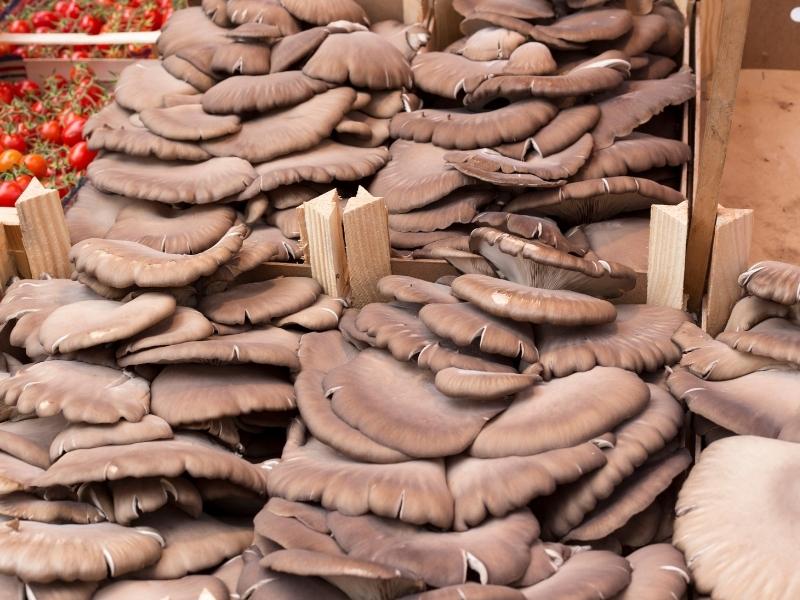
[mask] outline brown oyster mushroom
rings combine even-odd
[[[273,571],[307,577],[321,577],[341,590],[350,598],[359,598],[365,600],[379,600],[386,598],[403,596],[424,589],[424,584],[414,574],[379,564],[338,555],[330,555],[311,551],[294,549],[296,550],[280,550],[269,554],[262,559],[261,565]]]
[[[683,368],[675,370],[668,380],[670,391],[678,398],[686,403],[690,410],[729,430],[741,435],[758,435],[764,437],[785,439],[794,437],[795,426],[793,422],[798,409],[798,401],[792,389],[800,379],[800,374],[795,371],[768,370],[755,372],[727,381],[704,381]]]
[[[233,43],[221,45],[215,48],[211,64],[211,68],[216,74],[239,75],[267,75],[270,71],[270,46],[257,41],[237,41]]]
[[[687,450],[680,449],[661,458],[657,458],[639,468],[621,483],[608,498],[599,504],[597,508],[587,515],[582,523],[567,534],[565,539],[575,541],[592,541],[604,538],[623,526],[635,515],[643,511],[656,500],[656,497],[667,489],[675,478],[685,471],[692,461],[691,456]]]
[[[457,99],[463,92],[471,91],[477,83],[492,75],[501,74],[508,63],[504,60],[490,61],[472,61],[459,55],[446,52],[427,52],[418,54],[412,62],[412,68],[415,86],[422,91],[447,98]]]
[[[126,303],[107,300],[87,300],[66,305],[56,309],[45,319],[39,330],[39,339],[47,353],[66,353],[124,339],[141,332],[171,315],[176,308],[175,299],[168,294],[154,293],[146,293]]]
[[[163,106],[164,96],[168,94],[192,94],[197,93],[196,89],[187,83],[175,78],[166,71],[160,62],[145,63],[141,62],[132,64],[128,67],[122,70],[114,89],[115,101],[124,108],[137,112],[150,108]]]
[[[217,77],[212,68],[212,62],[214,54],[217,48],[223,45],[230,45],[230,40],[225,43],[215,44],[198,43],[181,49],[173,56],[189,62],[192,66],[207,76],[216,79]]]
[[[133,422],[141,420],[149,409],[150,391],[147,381],[126,372],[100,366],[65,360],[53,360],[27,365],[13,376],[0,381],[0,399],[8,405],[15,406],[20,414],[36,413],[39,417],[47,417],[60,413],[70,422],[101,424],[114,423],[122,419]]]
[[[289,209],[272,211],[266,218],[267,224],[278,228],[282,234],[288,238],[295,239],[300,239],[300,223],[298,213],[293,207]]]
[[[685,196],[678,191],[648,179],[636,177],[620,176],[615,177],[573,182],[554,190],[537,190],[528,192],[518,196],[505,207],[508,212],[517,213],[522,212],[548,216],[571,225],[575,225],[605,220],[624,213],[645,210],[654,204],[676,205],[686,200]]]
[[[590,600],[594,598],[614,598],[631,583],[631,567],[627,560],[609,551],[601,550],[590,550],[577,553],[567,560],[554,575],[539,583],[521,590],[526,600],[551,600],[555,598],[561,598],[573,600]]]
[[[465,275],[456,279],[452,285],[454,295],[470,302],[492,315],[530,323],[550,323],[556,325],[584,325],[608,323],[616,318],[616,309],[607,301],[577,293],[564,290],[544,290],[480,275]]]
[[[389,565],[418,574],[427,584],[437,587],[462,584],[471,579],[483,584],[509,585],[523,574],[529,563],[528,549],[539,533],[539,525],[528,508],[514,512],[501,519],[492,519],[466,532],[432,532],[392,520],[371,516],[350,517],[335,512],[328,514],[328,524],[335,539],[351,558]]]
[[[264,327],[229,335],[214,335],[204,340],[188,342],[144,350],[127,355],[118,359],[120,366],[128,366],[149,364],[212,363],[237,364],[253,363],[294,368],[298,366],[297,352],[300,335],[280,328],[272,327]]]
[[[172,315],[148,329],[132,337],[117,349],[117,355],[121,356],[149,348],[205,339],[214,333],[213,325],[198,311],[188,307],[178,306]]]
[[[632,16],[632,28],[624,35],[607,44],[597,44],[606,47],[612,47],[621,51],[632,58],[644,55],[648,50],[666,34],[669,27],[667,20],[663,16],[656,14],[636,15]]]
[[[553,8],[550,3],[543,0],[524,1],[516,0],[454,0],[452,8],[465,17],[478,10],[502,14],[521,19],[546,19],[554,16]]]
[[[49,451],[50,459],[54,462],[64,454],[74,450],[113,445],[126,445],[139,442],[152,441],[172,438],[172,430],[167,422],[153,414],[147,414],[139,422],[120,421],[111,425],[73,424],[66,427],[55,436],[50,445]]]
[[[390,242],[393,249],[412,249],[421,248],[430,244],[446,240],[456,243],[456,238],[468,238],[468,235],[461,231],[455,230],[437,230],[430,232],[403,232],[390,229]],[[468,246],[464,250],[468,250]],[[448,245],[447,247],[453,247]]]
[[[480,61],[500,59],[508,59],[515,50],[526,41],[526,37],[520,33],[500,27],[486,27],[475,32],[465,39],[458,49],[457,53],[471,60]]]
[[[249,22],[237,26],[225,35],[230,38],[236,41],[259,41],[267,43],[274,42],[283,37],[281,33],[280,28],[273,24],[262,22]]]
[[[334,84],[349,84],[355,87],[380,90],[412,87],[412,74],[410,66],[401,52],[389,42],[379,35],[368,31],[357,31],[350,33],[338,33],[329,35],[320,45],[303,67],[302,72],[307,76]],[[364,56],[374,57],[369,61],[363,61]]]
[[[278,210],[282,210],[299,206],[305,202],[321,195],[322,191],[314,186],[302,184],[292,184],[272,190],[268,195],[270,206]]]
[[[392,118],[390,130],[393,137],[423,143],[430,142],[443,148],[474,149],[498,145],[532,135],[556,116],[557,108],[549,102],[535,99],[530,99],[511,104],[505,107],[485,113],[472,113],[462,109],[445,110],[439,109],[424,109],[416,111],[399,113]]]
[[[180,254],[163,252],[133,241],[103,239],[90,239],[80,242],[71,249],[70,258],[74,263],[77,271],[90,276],[103,284],[119,289],[135,286],[146,288],[170,288],[190,285],[203,276],[208,276],[237,253],[241,246],[247,230],[246,225],[234,225],[214,245],[197,254]]]
[[[578,240],[574,238],[568,238],[563,235],[555,222],[549,219],[503,212],[485,212],[476,216],[472,222],[478,226],[494,228],[529,240],[537,240],[551,247],[576,255],[583,256],[589,248]]]
[[[241,128],[239,116],[233,115],[212,115],[205,113],[200,105],[193,104],[191,105],[181,105],[165,108],[154,108],[143,110],[139,115],[142,122],[149,130],[156,134],[169,139],[192,141],[206,140],[234,133]]]
[[[147,598],[168,598],[172,600],[194,600],[198,599],[229,600],[229,592],[224,583],[216,577],[208,575],[189,575],[178,579],[166,580],[145,580],[141,581],[125,580],[113,582],[99,589],[93,597],[97,600],[141,600]]]
[[[295,381],[296,400],[301,417],[315,438],[343,454],[363,462],[394,463],[410,459],[407,455],[377,443],[343,421],[333,412],[329,400],[325,397],[323,383],[325,375],[336,367],[344,365],[357,355],[355,348],[346,342],[338,330],[321,333],[310,333],[303,336],[299,352],[301,370]],[[342,323],[346,322],[343,316]]]
[[[471,250],[484,256],[503,277],[517,283],[537,288],[547,288],[564,289],[612,299],[635,287],[636,275],[632,269],[621,264],[598,259],[573,256],[536,241],[530,241],[494,229],[481,227],[472,231],[470,239]]]
[[[444,394],[451,397],[473,399],[496,399],[513,395],[529,387],[541,379],[537,375],[514,373],[479,371],[450,367],[437,371],[435,377],[435,384],[437,389]]]
[[[300,30],[300,26],[291,14],[278,2],[259,0],[227,0],[226,9],[228,17],[233,24],[239,25],[252,22],[259,23],[268,23],[278,27],[280,34],[285,36],[296,33]]]
[[[442,199],[420,209],[405,213],[389,214],[389,225],[392,230],[400,232],[427,232],[445,229],[457,223],[462,224],[470,223],[476,214],[477,209],[489,203],[495,194],[491,190],[471,189],[459,189],[449,194]]]
[[[294,105],[307,100],[317,94],[327,91],[331,86],[327,83],[310,78],[298,71],[256,76],[236,76],[225,79],[203,94],[202,101],[203,110],[212,114],[239,114],[249,112],[262,112]]]
[[[476,342],[478,347],[482,352],[517,358],[532,364],[538,360],[538,355],[530,326],[496,317],[486,313],[468,303],[456,304],[428,304],[419,311],[419,318],[433,333],[450,340],[459,346],[469,346]]]
[[[388,41],[399,50],[407,61],[411,61],[428,43],[430,39],[430,34],[427,27],[420,23],[407,24],[394,20],[382,20],[370,26],[370,31],[379,35]]]
[[[196,488],[189,480],[181,478],[160,478],[123,479],[109,482],[108,487],[111,495],[113,506],[113,514],[108,515],[108,519],[124,525],[128,525],[143,515],[155,512],[171,503],[193,517],[198,518],[202,512],[202,499]]]
[[[491,459],[482,459],[466,456],[455,457],[448,461],[447,482],[455,501],[455,514],[454,529],[464,531],[481,523],[489,516],[501,517],[529,503],[536,498],[549,495],[555,491],[557,486],[567,484],[603,466],[607,462],[604,455],[594,442],[587,442],[577,446],[547,451],[529,456],[513,456]]]
[[[537,343],[545,378],[563,377],[571,373],[592,369],[595,365],[622,368],[638,372],[654,371],[664,365],[676,363],[680,357],[680,348],[670,339],[679,326],[690,319],[686,313],[675,309],[646,305],[616,305],[617,317],[615,322],[605,325],[568,330],[550,325],[542,325],[536,329]]]
[[[328,510],[336,510],[347,515],[361,515],[370,513],[421,525],[428,523],[439,528],[449,528],[453,520],[453,499],[446,485],[444,464],[440,459],[410,461],[387,464],[360,462],[337,452],[314,438],[305,439],[302,424],[295,423],[291,426],[281,460],[270,471],[269,494],[291,500],[318,502]]]
[[[163,27],[157,43],[158,52],[160,56],[168,56],[173,55],[185,48],[199,44],[197,40],[202,40],[206,44],[228,43],[229,41],[226,37],[228,22],[223,26],[219,23],[221,15],[216,17],[214,22],[204,14],[204,9],[198,6],[189,8],[176,12]]]
[[[642,133],[634,132],[627,136],[616,140],[612,145],[594,152],[588,162],[581,168],[576,177],[580,179],[596,179],[640,172],[667,166],[672,167],[681,165],[689,161],[691,157],[691,150],[689,146],[681,141],[658,137]]]
[[[555,72],[558,67],[549,49],[545,44],[538,42],[527,42],[517,47],[508,58],[508,63],[503,70],[503,74],[508,75],[549,75]]]
[[[649,394],[647,386],[635,374],[615,368],[597,367],[591,371],[574,374],[534,386],[518,394],[507,410],[483,428],[470,448],[471,456],[482,458],[500,458],[513,455],[526,456],[550,450],[578,445],[611,430],[623,421],[636,415],[647,405]],[[578,401],[587,407],[580,409],[580,422],[568,418],[577,412]],[[613,396],[607,393],[607,389],[615,389]]]
[[[175,439],[133,443],[125,446],[108,446],[76,450],[66,453],[45,472],[36,478],[38,486],[69,485],[95,481],[114,481],[126,478],[163,477],[176,477],[184,473],[196,478],[225,480],[261,494],[266,493],[267,477],[262,469],[238,457],[200,435],[183,433],[175,435]]]
[[[372,303],[367,305],[361,310],[356,318],[355,325],[357,329],[369,336],[371,345],[387,349],[396,360],[405,361],[413,360],[422,351],[427,347],[436,344],[439,340],[421,321],[414,312],[400,307],[382,303]]]
[[[800,302],[800,267],[776,261],[763,261],[753,265],[739,277],[739,283],[749,294],[784,305],[792,305]]]
[[[322,292],[321,287],[315,280],[305,277],[285,277],[266,281],[242,284],[234,286],[225,291],[207,296],[200,301],[199,310],[212,320],[219,323],[233,325],[249,323],[258,324],[289,315],[312,305]]]
[[[0,525],[0,568],[6,574],[13,574],[30,583],[48,583],[56,581],[98,581],[136,571],[157,561],[161,555],[165,541],[156,531],[145,527],[128,528],[109,523],[98,523],[82,525],[70,524],[53,524],[13,520]]]
[[[319,94],[296,106],[272,112],[243,123],[239,131],[223,138],[211,140],[203,143],[203,148],[215,156],[238,156],[253,163],[265,162],[284,155],[314,147],[330,136],[336,126],[342,119],[349,109],[355,96],[355,91],[350,88],[335,88],[329,91]]]
[[[626,558],[633,568],[631,584],[617,597],[621,600],[646,600],[664,597],[682,598],[685,594],[691,578],[682,553],[670,544],[662,543],[644,547],[630,554]]]
[[[580,226],[581,234],[585,236],[593,253],[600,259],[611,261],[624,265],[639,273],[646,272],[648,268],[648,254],[650,227],[648,217],[623,217]],[[570,232],[572,236],[577,237],[577,232]]]
[[[136,158],[115,154],[109,154],[101,157],[91,163],[88,174],[95,187],[106,192],[171,204],[181,203],[202,204],[213,203],[243,191],[254,180],[255,172],[249,162],[236,157],[216,157],[200,163],[177,162],[168,164],[153,158]]]
[[[336,0],[332,2],[316,3],[309,3],[302,0],[282,0],[282,5],[298,20],[316,25],[326,25],[333,22],[342,20],[357,23],[368,23],[367,15],[362,7],[354,0]]]
[[[47,523],[66,523],[81,524],[98,523],[106,520],[104,513],[91,505],[81,502],[61,500],[44,500],[34,495],[22,492],[15,492],[0,497],[0,515],[13,519],[17,519]]]
[[[408,600],[524,600],[524,596],[520,591],[509,587],[490,585],[483,585],[476,583],[466,583],[466,584],[446,587],[415,594],[405,597]]]
[[[70,234],[70,243],[74,244],[88,238],[102,238],[113,226],[122,210],[132,204],[140,204],[141,201],[101,192],[87,182],[78,189],[74,203],[65,214],[65,218]]]
[[[274,44],[271,49],[271,58],[270,73],[288,72],[291,67],[312,54],[327,37],[331,33],[330,28],[320,26],[301,31],[297,33],[283,37]]]
[[[370,349],[362,352],[352,361],[331,371],[324,379],[324,386],[334,412],[343,420],[377,442],[418,458],[446,456],[459,453],[469,446],[489,419],[505,408],[505,403],[490,401],[466,405],[444,395],[434,388],[432,375],[406,363],[400,362],[379,351]]]
[[[732,310],[724,331],[727,332],[735,332],[746,331],[765,320],[774,317],[787,318],[790,314],[790,308],[786,305],[780,304],[754,296],[747,296],[737,301]]]
[[[224,27],[230,26],[231,24],[227,16],[226,7],[226,0],[202,0],[201,5],[203,11],[209,19],[217,25]]]
[[[282,157],[256,166],[256,177],[240,198],[246,200],[261,191],[268,192],[280,187],[302,182],[329,183],[335,180],[342,181],[355,181],[372,175],[387,163],[390,158],[389,151],[385,147],[371,148],[362,148],[345,145],[327,139],[314,148]]]
[[[600,110],[593,104],[572,107],[562,110],[556,115],[554,119],[540,129],[533,135],[521,141],[500,145],[493,148],[499,153],[514,159],[524,161],[529,153],[533,152],[540,157],[547,157],[568,147],[576,142],[582,136],[594,127],[600,117]]]
[[[346,303],[341,299],[321,294],[313,304],[296,312],[277,319],[274,324],[279,327],[296,326],[312,331],[324,331],[336,328]]]
[[[272,497],[254,519],[254,524],[257,544],[262,547],[268,544],[277,544],[280,548],[309,550],[334,555],[342,555],[342,550],[332,538],[325,522],[327,512],[323,509],[300,503]]]
[[[388,165],[379,171],[369,188],[371,194],[385,198],[389,211],[393,213],[402,213],[424,207],[444,197],[458,189],[473,183],[473,179],[450,167],[443,158],[448,151],[430,144],[419,144],[403,140],[396,140],[390,147],[391,160]]]
[[[401,111],[409,112],[421,108],[422,102],[415,94],[404,90],[391,90],[387,91],[370,91],[370,98],[368,103],[358,109],[364,113],[376,119],[389,119]]]
[[[451,294],[449,287],[408,276],[396,275],[390,275],[382,278],[378,281],[378,290],[384,297],[391,298],[403,303],[426,304],[432,303],[445,304],[454,304],[460,301]]]
[[[164,68],[169,74],[178,79],[187,83],[200,92],[204,92],[214,86],[218,80],[214,77],[206,73],[195,65],[190,61],[177,55],[172,55],[164,59],[162,64]],[[200,100],[199,93],[191,96],[183,94],[178,94],[179,97],[191,97],[193,101],[188,104],[195,104],[194,99]],[[169,102],[165,96],[162,102],[162,106],[168,106],[176,95],[171,93]]]
[[[41,468],[37,467],[4,452],[0,452],[0,496],[23,490],[28,490],[35,486],[34,481],[45,472]]]
[[[537,26],[539,30],[554,38],[577,43],[585,43],[600,40],[615,40],[629,31],[633,26],[633,19],[629,10],[608,8],[589,11],[580,11],[563,17],[548,25],[541,25]]]
[[[58,415],[50,417],[0,422],[0,452],[42,469],[48,468],[50,464],[47,449],[53,440],[67,424],[63,416]]]
[[[664,79],[625,82],[606,98],[597,102],[601,112],[600,120],[592,133],[598,150],[606,148],[612,144],[615,138],[627,136],[637,127],[646,122],[669,106],[682,104],[695,96],[695,79],[692,71],[685,68]]]
[[[794,569],[792,552],[776,555],[773,561],[760,561],[760,552],[774,552],[775,548],[791,548],[792,528],[787,526],[796,508],[784,495],[774,492],[787,486],[787,475],[800,466],[797,444],[751,436],[736,436],[714,442],[702,454],[680,491],[676,508],[674,543],[684,554],[698,592],[716,597],[791,597],[800,591],[800,582]],[[766,511],[771,515],[769,519],[754,517]],[[736,523],[735,529],[731,529],[731,523]]]
[[[390,136],[388,119],[376,119],[358,111],[354,111],[347,114],[340,122],[335,129],[340,140],[350,145],[368,147],[375,147],[384,144]]]
[[[219,368],[206,365],[174,365],[165,367],[153,381],[151,387],[151,413],[161,417],[173,426],[259,411],[285,411],[295,408],[294,392],[292,384],[278,374],[254,365],[227,365]]]
[[[800,363],[800,328],[789,320],[780,318],[769,318],[743,332],[723,332],[716,338],[734,349],[754,355],[769,358],[779,362]]]

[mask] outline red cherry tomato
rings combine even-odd
[[[0,85],[0,104],[7,104],[11,103],[14,97],[14,91],[10,86],[6,85]]]
[[[29,33],[33,31],[33,28],[30,22],[21,19],[17,19],[10,22],[7,29],[8,33]]]
[[[54,120],[47,121],[39,126],[38,130],[41,137],[47,141],[53,143],[60,143],[62,134],[62,129],[59,123]]]
[[[62,109],[58,116],[59,123],[61,124],[62,128],[68,127],[71,122],[77,119],[81,119],[85,122],[86,118],[82,116],[71,108],[67,107],[67,108]]]
[[[23,190],[19,184],[14,181],[5,181],[0,184],[0,206],[9,207],[13,207],[21,194],[22,194]]]
[[[81,141],[70,148],[68,156],[68,160],[71,167],[76,171],[82,171],[90,164],[97,154],[97,152],[89,149],[87,144],[85,141]]]
[[[89,53],[84,50],[78,50],[80,51],[75,51],[69,54],[69,58],[74,61],[83,60],[89,58]]]
[[[40,154],[28,154],[23,157],[23,164],[33,175],[39,178],[44,178],[47,174],[48,168],[46,158]]]
[[[13,53],[15,48],[13,45],[5,43],[0,43],[0,56],[4,56],[9,55]]]
[[[150,55],[150,47],[146,45],[134,44],[130,44],[127,46],[128,54],[133,57],[142,57]]]
[[[70,0],[65,7],[63,16],[73,19],[78,19],[81,15],[82,11],[80,5],[75,0]]]
[[[20,95],[22,96],[30,94],[31,95],[37,95],[40,91],[40,86],[33,81],[27,79],[22,81],[17,84],[17,89]]]
[[[84,14],[81,18],[78,24],[79,28],[86,33],[93,35],[99,34],[105,21],[93,15],[89,14]]]
[[[127,6],[131,7],[132,8],[136,8],[140,6],[141,4],[141,0],[129,0],[127,4]]]
[[[103,99],[103,90],[97,85],[91,84],[93,85],[86,86],[80,85],[76,91],[76,95],[80,98],[80,105],[83,107],[88,107],[97,105]]]
[[[26,189],[33,177],[30,175],[24,174],[18,176],[14,181],[20,186],[23,191]]]
[[[65,77],[59,74],[55,74],[52,79],[57,89],[63,89],[67,85],[67,81]]]
[[[59,0],[53,5],[54,12],[63,17],[67,17],[67,10],[69,6],[70,2],[69,0]]]
[[[16,133],[14,134],[5,134],[0,138],[0,142],[5,149],[12,149],[20,153],[25,153],[28,147],[22,134]]]
[[[62,134],[62,142],[68,146],[72,146],[83,140],[83,128],[87,119],[83,117],[77,117],[64,127]]]
[[[142,18],[144,27],[147,30],[155,31],[161,29],[163,14],[156,8],[151,8],[145,12]]]
[[[39,114],[43,114],[47,111],[43,102],[38,100],[32,104],[30,109],[32,113]]]
[[[36,28],[43,27],[49,29],[54,29],[60,18],[59,14],[53,11],[38,11],[33,14],[31,21]]]

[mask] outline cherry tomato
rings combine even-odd
[[[86,86],[80,85],[76,91],[76,95],[80,98],[80,105],[83,107],[95,106],[103,99],[103,89],[97,85],[91,84],[93,85]]]
[[[150,52],[150,47],[146,45],[134,44],[130,44],[127,46],[128,54],[133,57],[139,57],[148,56]]]
[[[14,181],[20,186],[23,191],[26,189],[33,177],[30,175],[24,174],[18,176]]]
[[[63,16],[73,19],[78,19],[81,15],[81,8],[79,4],[74,0],[70,0],[65,7]]]
[[[63,89],[67,84],[67,82],[66,78],[59,74],[55,74],[54,76],[53,74],[53,81],[57,89]]]
[[[81,141],[70,148],[68,156],[69,165],[76,171],[81,171],[85,169],[97,155],[97,151],[93,151],[88,148],[87,142]]]
[[[174,12],[174,10],[171,6],[162,10],[162,23],[167,23]]]
[[[62,109],[58,116],[59,123],[61,124],[62,128],[67,128],[71,123],[77,119],[82,119],[85,123],[86,118],[76,112],[71,108],[67,107],[67,108]]]
[[[58,0],[54,5],[54,12],[63,17],[66,17],[68,8],[69,8],[70,2],[69,0]]]
[[[28,94],[33,95],[37,95],[40,91],[40,86],[33,81],[27,79],[22,81],[17,84],[17,89],[20,95],[24,96]]]
[[[62,129],[59,123],[55,120],[51,120],[40,125],[38,129],[40,136],[47,141],[53,143],[58,143],[61,141]]]
[[[21,162],[24,156],[19,151],[12,149],[5,149],[0,155],[0,172],[4,172],[9,170]]]
[[[17,19],[10,22],[7,29],[7,33],[29,33],[33,31],[33,28],[29,22],[21,19]]]
[[[58,187],[58,192],[61,199],[65,198],[69,192],[69,188],[67,187]]]
[[[141,0],[129,0],[127,4],[128,7],[135,8],[139,7],[141,4]]]
[[[32,113],[39,114],[43,114],[47,111],[46,110],[44,103],[41,101],[37,101],[32,104],[30,109]]]
[[[16,133],[24,139],[29,137],[32,135],[32,131],[28,125],[28,124],[24,123],[20,121],[14,121],[18,123],[16,129]],[[19,119],[24,119],[23,115],[18,115]],[[15,114],[15,119],[17,116]]]
[[[87,65],[83,64],[81,65],[74,65],[70,67],[69,78],[73,81],[83,83],[91,81],[91,77],[94,73],[92,69]],[[75,46],[76,49],[85,49],[86,47]]]
[[[28,154],[23,157],[23,164],[33,175],[39,178],[42,178],[46,176],[48,170],[46,158],[40,154]]]
[[[22,194],[23,190],[19,184],[13,181],[5,181],[0,184],[0,206],[9,207],[13,207],[21,194]]]
[[[13,150],[19,153],[24,153],[27,149],[27,145],[24,136],[19,133],[13,134],[5,134],[0,138],[0,142],[4,148]]]
[[[143,18],[143,22],[145,29],[153,31],[161,29],[163,15],[157,8],[152,8],[144,12]]]
[[[15,48],[13,45],[5,43],[0,43],[0,56],[4,56],[9,55],[13,53]]]
[[[99,34],[105,21],[93,15],[89,14],[84,14],[81,18],[78,24],[79,28],[86,33],[93,35]]]
[[[68,146],[72,146],[83,140],[83,128],[87,118],[78,116],[76,117],[65,126],[62,133],[62,142]]]
[[[69,54],[69,58],[74,61],[80,60],[84,60],[89,58],[89,53],[83,49],[79,51],[75,51]]]
[[[38,11],[33,14],[31,21],[35,27],[43,27],[49,29],[54,29],[60,18],[59,14],[53,11]]]
[[[7,104],[11,103],[14,97],[14,93],[12,88],[7,85],[0,85],[0,104]]]

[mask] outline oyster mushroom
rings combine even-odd
[[[213,115],[205,113],[201,105],[180,105],[171,107],[145,109],[138,115],[144,126],[157,135],[173,140],[190,141],[206,140],[234,133],[241,128],[239,117],[234,115]]]
[[[212,114],[238,114],[250,112],[266,112],[270,110],[296,105],[330,89],[332,85],[310,78],[297,70],[267,75],[252,76],[242,75],[228,78],[223,80],[204,93],[202,99],[203,110]]]
[[[137,112],[150,108],[163,107],[164,96],[168,94],[190,94],[197,93],[196,89],[187,83],[175,78],[166,71],[160,62],[147,63],[139,62],[122,71],[114,89],[115,99],[118,104],[124,108]]]

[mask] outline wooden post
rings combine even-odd
[[[702,328],[712,336],[716,336],[724,329],[734,304],[741,298],[743,291],[738,284],[738,276],[749,267],[749,257],[753,226],[753,211],[749,209],[729,209],[720,207],[717,215],[706,297],[704,298],[701,319]]]
[[[648,268],[647,303],[680,309],[684,308],[684,277],[688,223],[688,202],[683,202],[677,206],[655,205],[651,207]]]
[[[13,277],[18,274],[15,262],[11,254],[4,226],[0,225],[0,294],[4,293],[9,280]]]
[[[325,293],[331,296],[345,298],[348,290],[348,270],[343,233],[341,203],[337,190],[334,189],[303,204],[301,214],[304,222],[307,246],[305,250],[306,261],[311,263],[312,277],[320,283]]]
[[[391,274],[390,245],[388,223],[388,212],[384,198],[373,196],[360,186],[354,198],[349,199],[343,213],[343,220],[346,251],[350,280],[351,304],[358,309],[369,303],[383,300],[377,288],[378,279]]]
[[[723,4],[718,50],[709,98],[707,117],[702,135],[697,162],[698,181],[691,209],[691,217],[688,238],[686,271],[685,276],[690,310],[699,313],[707,279],[718,200],[717,196],[722,176],[746,34],[751,0],[726,0]]]

